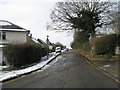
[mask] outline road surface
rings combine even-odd
[[[59,56],[52,62],[51,62],[49,67],[48,65],[44,71],[39,71],[26,77],[21,78],[5,84],[3,84],[2,88],[118,88],[118,83],[113,80],[109,77],[89,64],[84,60],[82,59],[80,55],[72,50],[65,52]]]

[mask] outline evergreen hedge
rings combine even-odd
[[[105,36],[101,37],[100,37],[94,40],[94,52],[96,55],[107,54],[114,55],[115,53],[115,47],[120,45],[120,35],[112,34],[108,35]]]
[[[15,44],[7,45],[4,49],[4,53],[6,60],[9,65],[13,65],[13,66],[18,68],[18,67],[31,64],[35,62],[40,61],[41,57],[47,54],[47,49],[45,48],[41,48],[43,47],[39,44],[31,43],[27,43],[23,44]]]

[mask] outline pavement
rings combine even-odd
[[[40,69],[44,67],[48,64],[59,55],[61,54],[57,53],[51,53],[50,52],[49,57],[47,60],[47,56],[42,57],[41,61],[36,63],[34,63],[26,67],[22,68],[18,70],[5,71],[1,71],[0,74],[0,82],[4,82],[17,78],[22,76],[25,75],[32,73],[38,70],[42,70]]]
[[[3,83],[2,86],[3,90],[5,88],[119,88],[119,83],[115,81],[115,80],[103,73],[99,70],[94,67],[84,60],[81,55],[77,53],[72,50],[64,52],[63,53],[51,62],[45,67],[44,66],[44,70],[40,70],[31,74],[18,78],[8,82]]]

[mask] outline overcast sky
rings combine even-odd
[[[71,32],[72,33],[63,32],[47,31],[46,28],[46,23],[49,22],[50,22],[50,17],[49,17],[51,10],[54,7],[55,3],[59,0],[0,0],[0,12],[1,10],[0,16],[0,20],[6,20],[18,25],[29,30],[32,34],[34,38],[39,38],[43,40],[44,41],[46,40],[46,36],[49,35],[49,40],[54,43],[56,42],[60,42],[68,47],[69,47],[69,45],[73,39],[73,33]]]
[[[6,20],[18,25],[31,31],[32,34],[34,38],[39,38],[43,40],[44,41],[46,41],[46,36],[49,35],[49,40],[54,43],[59,41],[60,42],[68,47],[71,42],[72,40],[73,42],[73,32],[69,33],[65,32],[62,32],[48,31],[47,32],[46,27],[47,22],[50,22],[50,17],[49,17],[51,10],[54,6],[56,2],[60,1],[62,0],[0,0],[0,12],[1,10],[0,16],[0,20]],[[114,1],[112,0],[107,0],[110,1]],[[119,0],[114,0],[117,1]],[[106,0],[102,0],[104,1]]]

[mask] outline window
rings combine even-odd
[[[2,34],[2,38],[3,40],[6,39],[6,32],[3,32]]]

